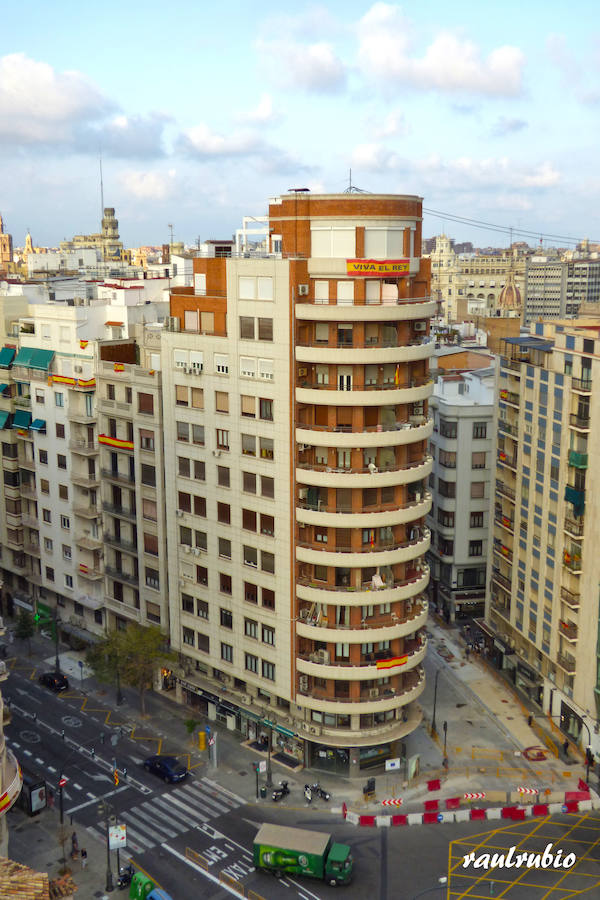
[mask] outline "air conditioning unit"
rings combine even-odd
[[[375,698],[379,697],[379,689],[377,688],[370,688],[369,691],[369,698]]]
[[[309,285],[307,284],[299,284],[298,287],[298,296],[307,296],[309,292]]]
[[[191,374],[192,372],[192,371],[191,367],[183,365],[183,372],[186,374]]]
[[[330,660],[330,656],[329,652],[325,649],[320,649],[315,653],[316,661],[322,664],[329,664]]]
[[[300,675],[299,680],[299,686],[301,691],[306,691],[308,690],[309,680],[307,675]]]
[[[74,372],[77,373],[82,373],[83,371],[83,366],[79,365],[75,365],[74,368]]]
[[[191,367],[191,373],[195,375],[201,375],[203,371],[203,365],[201,364],[196,364]]]
[[[298,492],[298,496],[300,500],[306,500],[308,496],[308,488],[304,487],[303,488],[299,488]]]
[[[189,554],[191,551],[191,546],[190,548],[187,544],[184,548],[184,552],[187,554]]]
[[[242,703],[249,704],[253,703],[252,702],[252,697],[249,695],[241,695],[240,699]]]
[[[300,729],[306,732],[310,732],[310,731],[313,726],[308,722],[303,722],[300,722]]]
[[[165,320],[167,330],[173,332],[179,332],[180,328],[179,322],[179,318],[175,316],[167,316]]]
[[[183,510],[179,509],[176,509],[176,516],[179,517],[183,517],[184,514]]]
[[[221,455],[221,451],[219,450],[213,450],[212,453],[213,456],[219,458]]]
[[[199,548],[194,548],[193,553],[194,551],[194,555],[199,556],[200,556],[201,552],[201,549]]]
[[[321,726],[317,725],[310,724],[308,730],[311,735],[320,735],[321,733]]]
[[[425,332],[427,328],[427,323],[423,321],[416,321],[418,322],[414,322],[413,327],[415,332]]]

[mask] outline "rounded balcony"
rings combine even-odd
[[[392,486],[412,483],[416,481],[428,478],[432,470],[433,460],[427,453],[421,460],[379,471],[374,471],[367,468],[353,469],[349,468],[337,469],[315,464],[311,465],[297,464],[296,469],[296,480],[300,483],[319,487],[344,488],[370,488]]]
[[[343,698],[328,699],[322,696],[312,694],[296,693],[295,703],[299,706],[311,710],[316,710],[328,713],[344,715],[384,712],[392,709],[405,707],[414,702],[423,692],[425,685],[425,672],[420,669],[415,672],[416,677],[415,682],[403,690],[397,690],[387,694],[381,690],[377,698],[368,696],[364,699],[354,700]],[[340,746],[347,746],[349,742],[340,740],[340,734],[347,734],[346,730],[336,729],[331,729],[332,734],[338,741]],[[374,734],[384,730],[388,726],[381,726],[381,730],[377,728],[366,730],[366,734]],[[329,729],[317,727],[313,732],[326,733]],[[403,733],[409,733],[417,726],[414,724]],[[396,722],[392,726],[399,727],[404,723]],[[361,736],[365,734],[365,729],[360,729]],[[419,709],[418,724],[422,716]],[[327,743],[331,743],[328,737]]]
[[[423,384],[414,384],[410,382],[403,386],[398,386],[393,383],[386,383],[367,385],[350,389],[338,389],[337,384],[321,385],[296,386],[296,402],[313,405],[358,406],[374,406],[404,404],[412,404],[424,401],[431,396],[433,389],[433,381],[428,375],[425,378],[413,379],[414,383],[422,380]]]
[[[0,815],[5,815],[8,811],[15,803],[22,789],[23,778],[21,768],[14,754],[10,749],[6,748],[3,776],[3,789],[0,807]]]
[[[430,576],[429,566],[425,563],[421,563],[421,570],[412,577],[404,580],[398,580],[392,585],[374,589],[371,581],[365,583],[359,588],[344,586],[337,587],[300,578],[296,580],[296,595],[299,599],[311,602],[339,606],[359,607],[372,604],[395,603],[404,600],[417,597],[428,587]]]
[[[391,345],[382,341],[361,346],[344,344],[339,344],[336,348],[322,342],[316,342],[309,344],[296,345],[295,356],[298,363],[304,362],[318,364],[342,365],[399,364],[413,362],[428,359],[433,355],[434,343],[419,340],[403,345]]]
[[[404,542],[391,542],[387,544],[377,543],[373,546],[366,545],[360,549],[337,549],[329,550],[312,543],[296,542],[296,559],[301,562],[332,567],[366,567],[389,566],[414,560],[422,556],[430,549],[430,534],[429,529],[425,528],[417,539]]]
[[[333,321],[338,322],[345,322],[364,321],[369,322],[405,320],[424,320],[432,318],[436,313],[437,302],[428,297],[416,299],[402,299],[394,303],[347,305],[304,303],[295,303],[294,312],[296,320],[307,320],[319,322]]]
[[[431,509],[432,501],[432,496],[429,491],[425,491],[421,499],[399,507],[391,507],[387,509],[369,512],[356,512],[322,505],[317,508],[305,501],[297,502],[296,511],[296,521],[305,525],[340,528],[375,528],[403,524],[417,520],[427,515]]]
[[[317,661],[319,657],[319,651],[309,654],[297,654],[296,659],[297,672],[317,678],[347,681],[358,681],[375,680],[379,678],[402,674],[418,667],[423,662],[426,652],[426,643],[417,649],[401,656],[406,661],[391,668],[378,668],[376,664],[353,665],[339,661],[327,663]]]
[[[413,421],[397,422],[392,425],[378,425],[359,431],[353,431],[344,427],[335,427],[299,425],[296,429],[296,443],[301,444],[320,447],[343,448],[354,448],[359,443],[362,448],[400,446],[415,443],[421,440],[429,439],[433,432],[433,418],[427,419],[421,416],[413,416]]]
[[[331,626],[313,623],[301,617],[296,622],[296,632],[298,636],[321,642],[359,644],[367,642],[377,642],[399,638],[412,634],[427,624],[428,610],[426,604],[417,604],[413,615],[401,618],[392,614],[377,618],[377,622],[372,625],[366,619],[364,626],[354,628],[347,626]]]

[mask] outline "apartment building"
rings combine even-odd
[[[6,745],[4,734],[4,729],[11,720],[10,707],[5,705],[0,691],[0,831],[0,857],[8,858],[8,832],[6,815],[17,799],[21,791],[23,778],[21,768],[17,759],[14,754]],[[5,662],[0,660],[0,683],[5,682],[10,676]],[[6,630],[3,619],[0,617],[0,636],[4,635]]]
[[[491,559],[491,581],[486,619],[491,658],[516,686],[571,739],[599,753],[598,720],[600,713],[600,664],[599,601],[600,564],[594,548],[597,532],[597,486],[590,474],[596,469],[599,441],[600,411],[593,385],[599,377],[598,317],[532,325],[530,336],[506,339],[499,366],[498,435],[495,481],[495,512]]]
[[[429,266],[420,259],[421,199],[391,195],[315,195],[293,192],[270,202],[266,250],[194,260],[194,288],[172,291],[170,324],[161,341],[165,446],[174,448],[165,458],[171,644],[180,654],[186,673],[175,681],[178,698],[253,739],[272,731],[274,748],[308,765],[352,774],[402,753],[401,742],[422,720],[417,700],[423,689],[428,570],[424,557],[430,542],[425,520],[431,501],[425,486],[432,467],[426,444],[433,430],[427,407],[432,388],[427,366],[433,345],[425,341],[435,304],[429,298]]]
[[[524,320],[527,325],[539,319],[576,317],[584,304],[591,303],[600,304],[600,258],[578,259],[559,259],[555,257],[533,257],[528,262],[526,273],[526,292],[524,310]]]
[[[494,369],[488,356],[469,353],[468,368],[454,374],[438,375],[429,407],[435,424],[429,450],[434,461],[429,483],[434,500],[427,520],[431,531],[431,545],[428,555],[431,572],[431,596],[436,606],[448,622],[484,614],[485,604],[488,538],[490,526],[490,497],[494,467]],[[452,368],[452,358],[456,357],[458,366],[467,353],[444,355],[441,361],[445,368]]]

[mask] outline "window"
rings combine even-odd
[[[229,394],[226,392],[215,391],[215,412],[228,413],[229,411]]]
[[[264,678],[274,681],[275,679],[275,666],[274,664],[264,660],[262,660],[262,674]]]
[[[198,310],[184,310],[184,331],[198,331]]]
[[[42,464],[47,464],[48,462],[48,454],[46,450],[40,449],[39,450],[39,462]]]
[[[144,533],[144,552],[154,556],[158,556],[159,552],[159,543],[158,536],[152,534]]]
[[[205,465],[204,461],[194,461],[194,478],[197,480],[205,481]]]
[[[145,567],[145,582],[147,586],[157,590],[159,590],[160,586],[159,572],[153,568]]]
[[[58,423],[57,422],[55,427],[56,431],[56,437],[62,439],[66,438],[65,437],[65,428],[64,424]]]
[[[209,618],[209,607],[208,602],[197,598],[197,616],[206,620],[210,619]]]
[[[175,385],[175,390],[176,406],[182,406],[187,407],[189,404],[189,389],[187,386],[179,385]]]
[[[230,471],[229,467],[221,466],[217,466],[217,477],[218,485],[225,487],[230,487]]]
[[[204,392],[202,388],[192,387],[191,392],[191,404],[192,408],[200,409],[204,409]]]
[[[203,566],[196,566],[196,582],[201,585],[208,586],[208,569]]]
[[[54,582],[55,578],[55,573],[53,568],[51,567],[46,567],[45,570],[45,575],[47,580],[51,582]]]
[[[206,532],[196,530],[194,531],[195,539],[195,546],[200,549],[207,550],[207,536]]]
[[[273,280],[271,276],[257,276],[257,297],[261,300],[273,300]]]
[[[471,498],[475,499],[479,499],[484,498],[485,494],[485,482],[471,482]]]
[[[68,499],[68,486],[66,485],[60,484],[59,487],[59,499],[67,501]]]
[[[472,512],[470,515],[470,528],[482,528],[484,525],[484,512]]]
[[[36,389],[35,392],[35,400],[37,404],[44,405],[45,403],[45,396],[44,391]]]
[[[274,365],[272,359],[258,359],[258,377],[267,380],[274,380]]]
[[[261,534],[270,536],[274,536],[274,517],[270,515],[262,514],[260,516],[260,530]]]
[[[184,492],[180,491],[178,494],[178,508],[185,512],[191,512],[191,494]]]
[[[223,354],[218,354],[214,353],[214,360],[215,372],[219,374],[228,374],[229,370],[228,361],[228,356]]]
[[[133,395],[132,388],[126,385],[125,390],[125,401],[128,405],[132,403]]]
[[[472,469],[484,469],[486,466],[486,452],[472,452]]]
[[[261,476],[261,495],[270,498],[274,498],[274,478],[267,476]]]
[[[186,422],[176,421],[176,438],[178,441],[182,441],[189,442],[189,424]]]
[[[231,645],[221,642],[221,659],[232,664],[233,660],[233,648]]]
[[[61,528],[67,530],[71,529],[70,528],[70,520],[69,516],[61,515],[60,520]]]
[[[258,567],[258,553],[257,549],[246,545],[243,545],[243,558],[244,564],[256,568]]]
[[[482,556],[483,552],[483,543],[481,540],[469,541],[469,556]]]
[[[256,368],[257,364],[255,358],[251,358],[240,356],[240,375],[243,377],[256,377]]]
[[[209,636],[199,633],[197,634],[198,644],[198,649],[204,652],[208,653],[210,650],[210,640]]]
[[[189,646],[195,646],[195,634],[194,630],[183,626],[182,631],[182,642]]]
[[[154,466],[141,463],[141,480],[142,484],[150,486],[156,486],[156,470]]]
[[[245,669],[255,674],[258,674],[258,657],[252,654],[246,653],[245,656]]]
[[[248,472],[242,471],[242,487],[243,491],[249,493],[256,494],[257,490],[257,478],[256,474]]]
[[[115,399],[115,385],[113,384],[107,384],[106,387],[106,395],[108,400],[110,400],[114,401]]]
[[[64,584],[66,588],[71,589],[73,588],[73,576],[69,574],[65,574],[64,579]],[[81,611],[78,615],[83,615],[83,608],[80,604],[76,604],[76,606],[79,606]],[[75,611],[76,615],[78,613]]]
[[[244,632],[245,636],[254,639],[258,639],[258,622],[254,620],[246,619],[244,621]]]
[[[456,482],[449,482],[442,480],[440,477],[438,480],[438,490],[441,495],[445,497],[452,498],[456,497]]]
[[[444,467],[451,468],[456,468],[456,452],[450,452],[440,448],[439,453],[439,464]]]
[[[184,477],[190,477],[191,467],[191,463],[190,459],[181,457],[177,457],[178,469],[178,475]]]
[[[232,630],[233,625],[232,618],[232,612],[224,608],[220,608],[220,622],[221,626]]]
[[[455,523],[455,513],[452,511],[446,511],[440,508],[439,507],[437,515],[437,520],[439,524],[443,527],[449,528],[453,528]]]
[[[241,414],[242,416],[255,418],[256,414],[256,398],[253,396],[245,395],[241,395],[240,399],[241,401]]]
[[[273,610],[275,609],[275,594],[273,590],[266,588],[262,588],[261,594],[262,598],[262,607]]]
[[[62,554],[64,559],[67,560],[71,560],[72,558],[72,549],[70,545],[62,545]]]
[[[259,398],[259,414],[260,418],[264,420],[273,421],[273,402],[271,399]]]
[[[219,537],[218,542],[219,557],[229,559],[231,559],[231,541],[225,538]]]
[[[266,551],[261,551],[261,570],[269,573],[274,574],[275,570],[275,559],[274,554]]]
[[[273,320],[270,318],[258,318],[258,339],[264,341],[273,341]]]
[[[242,455],[256,456],[256,438],[254,435],[242,434],[241,439]]]
[[[49,538],[44,538],[44,549],[48,552],[52,552],[53,550],[53,540]]]
[[[229,450],[229,431],[224,429],[216,429],[216,446],[220,449]]]
[[[452,422],[444,419],[440,417],[439,429],[440,435],[449,438],[457,438],[457,422]]]
[[[487,434],[487,423],[483,422],[474,422],[473,425],[473,439],[482,439],[486,438]]]
[[[55,392],[54,394],[55,402],[55,406],[60,408],[64,407],[64,394],[61,392]]]
[[[274,441],[270,438],[260,437],[259,440],[260,453],[260,457],[263,459],[274,460]]]
[[[244,530],[248,530],[256,533],[257,527],[257,514],[254,510],[242,509],[242,526]]]
[[[232,579],[230,575],[223,573],[219,573],[219,586],[220,592],[230,595],[232,594]]]
[[[155,439],[154,432],[148,430],[140,429],[139,432],[140,441],[140,445],[141,449],[149,451],[155,451]]]
[[[204,425],[192,424],[192,440],[193,444],[197,445],[204,446],[205,442],[205,434]]]
[[[153,415],[154,411],[154,399],[152,394],[142,393],[137,393],[138,405],[138,413],[149,415]]]
[[[240,328],[240,338],[245,339],[254,340],[255,336],[255,321],[253,317],[239,316]]]
[[[245,601],[250,603],[257,604],[258,602],[258,589],[256,585],[248,582],[244,582],[244,597]]]
[[[275,629],[271,627],[266,625],[262,625],[262,642],[271,645],[275,646]]]
[[[143,518],[148,519],[152,521],[157,521],[157,505],[154,500],[142,499],[142,514]]]
[[[59,469],[61,469],[66,470],[67,466],[67,459],[65,455],[61,454],[57,454],[57,465]]]
[[[206,517],[206,499],[203,497],[198,495],[194,495],[193,499],[194,503],[194,515],[202,517]]]
[[[181,605],[182,611],[187,613],[194,614],[194,599],[191,595],[183,594],[181,596]]]

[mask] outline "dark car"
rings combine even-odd
[[[69,686],[67,677],[59,672],[51,672],[47,673],[40,675],[38,680],[40,684],[47,687],[56,692],[60,692],[68,689]]]
[[[186,766],[182,765],[176,757],[172,756],[161,756],[155,755],[146,759],[143,765],[145,769],[162,778],[167,782],[175,783],[184,779],[188,773]]]

